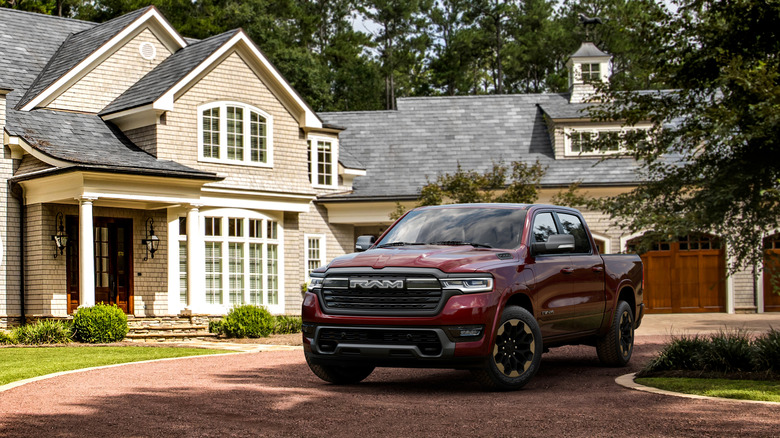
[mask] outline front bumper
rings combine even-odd
[[[320,363],[352,363],[357,362],[370,363],[377,366],[430,367],[459,367],[481,362],[489,353],[489,334],[493,332],[492,322],[495,315],[495,306],[490,293],[465,295],[450,298],[439,315],[428,317],[391,317],[330,315],[322,312],[316,294],[306,293],[303,307],[303,344],[308,360]]]

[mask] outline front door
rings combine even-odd
[[[115,304],[126,313],[132,313],[133,305],[132,278],[132,219],[94,217],[95,297],[96,303]],[[73,312],[79,306],[78,293],[78,244],[69,245],[68,258],[68,275],[69,313]],[[78,242],[78,217],[68,219],[69,236],[73,236],[73,242]]]

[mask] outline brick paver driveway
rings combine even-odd
[[[614,377],[639,368],[659,346],[660,336],[639,336],[634,358],[629,369],[601,368],[592,347],[567,347],[545,354],[540,372],[524,390],[510,393],[486,393],[471,379],[468,371],[379,369],[361,385],[340,387],[324,384],[308,371],[301,351],[284,351],[202,357],[125,366],[77,373],[31,383],[0,393],[0,436],[18,437],[81,436],[363,436],[698,436],[776,436],[780,434],[780,406],[694,400],[632,391],[614,384]]]

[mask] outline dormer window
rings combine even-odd
[[[332,188],[336,186],[338,179],[336,173],[337,166],[335,146],[337,141],[333,138],[321,137],[311,137],[308,142],[309,166],[309,178],[314,187]]]
[[[198,107],[199,121],[198,127],[199,145],[199,161],[269,167],[273,166],[272,131],[272,116],[259,109],[249,105],[233,102],[218,102]]]
[[[626,135],[629,131],[625,129],[617,128],[605,128],[597,130],[564,129],[565,156],[590,156],[621,153],[626,151]],[[638,130],[643,131],[647,128],[633,127],[632,131]]]

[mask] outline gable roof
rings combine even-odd
[[[14,90],[8,96],[8,108],[13,108],[49,62],[55,53],[68,36],[95,27],[94,23],[27,12],[4,8],[0,8],[0,36],[3,42],[0,46],[0,78],[0,87]],[[36,33],[34,39],[29,36],[30,29],[45,29],[45,31]]]
[[[151,104],[180,81],[189,73],[204,61],[218,49],[239,32],[239,30],[232,30],[194,43],[178,51],[166,59],[127,90],[101,111],[100,115],[106,115],[141,106]]]
[[[185,40],[171,27],[154,6],[149,6],[113,19],[77,33],[68,36],[62,43],[17,105],[17,109],[30,110],[63,87],[67,87],[68,81],[87,71],[91,65],[106,53],[110,53],[125,36],[151,20],[155,20],[165,28],[167,36],[173,39],[180,48],[186,46]]]
[[[407,98],[398,99],[396,111],[320,113],[322,120],[347,128],[340,135],[340,151],[346,150],[366,167],[367,176],[354,178],[353,193],[337,198],[416,197],[424,185],[435,180],[438,175],[455,172],[459,163],[463,169],[487,172],[497,162],[510,163],[517,160],[531,165],[537,161],[548,168],[541,184],[548,187],[563,187],[580,180],[584,186],[631,185],[637,182],[636,163],[629,159],[601,160],[597,158],[555,159],[549,131],[540,108],[553,113],[569,112],[568,94],[526,94],[519,95]]]

